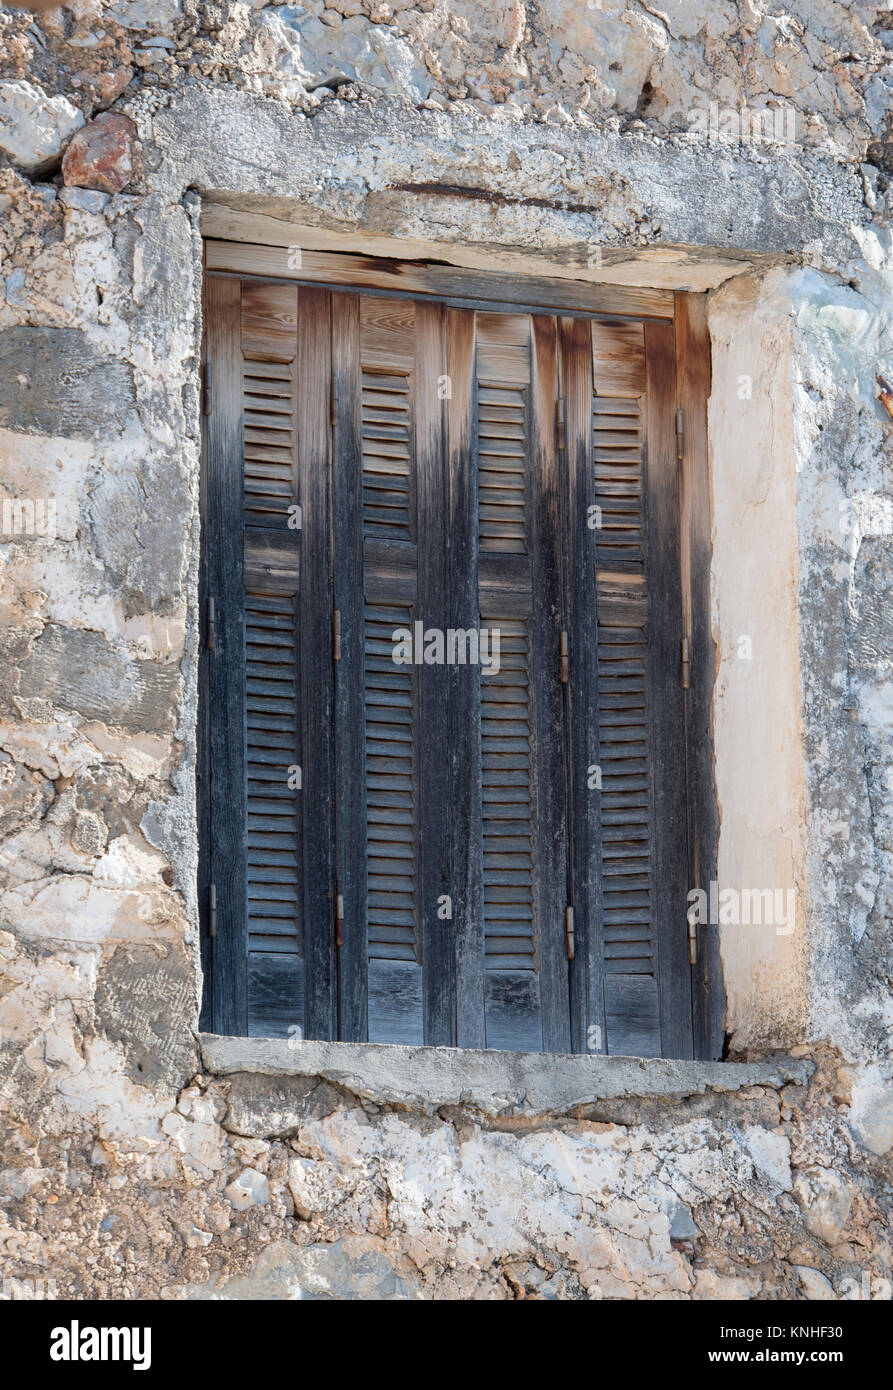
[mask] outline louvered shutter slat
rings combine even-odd
[[[418,750],[415,735],[416,720],[414,668],[394,665],[392,631],[412,624],[409,610],[366,604],[365,635],[366,844],[368,871],[368,960],[400,960],[419,962],[416,856],[418,825]]]

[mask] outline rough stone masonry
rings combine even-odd
[[[893,670],[891,429],[875,377],[893,380],[893,266],[889,227],[893,14],[869,0],[335,0],[294,5],[185,0],[79,0],[41,13],[0,9],[0,642],[0,1275],[3,1295],[102,1298],[800,1298],[889,1297],[893,1246]],[[455,260],[709,291],[714,360],[710,431],[714,492],[717,779],[726,865],[769,861],[798,886],[798,929],[786,947],[723,933],[729,1060],[714,1064],[535,1058],[200,1038],[194,794],[201,215],[226,219],[225,208],[278,220],[285,246],[298,226],[356,249],[392,240]],[[755,638],[750,665],[735,656],[742,632]]]

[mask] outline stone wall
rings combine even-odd
[[[278,6],[81,0],[39,15],[0,10],[0,505],[3,511],[0,659],[0,1274],[7,1297],[33,1289],[80,1297],[657,1297],[889,1297],[893,1133],[891,557],[890,417],[878,401],[877,374],[893,379],[888,191],[889,11],[868,3],[589,3],[585,0]],[[715,382],[710,406],[721,877],[734,884],[765,874],[798,890],[793,938],[720,928],[729,1003],[729,1062],[699,1066],[584,1058],[565,1061],[237,1043],[200,1038],[194,770],[201,226],[219,236],[253,224],[259,240],[436,256],[448,262],[709,291]]]

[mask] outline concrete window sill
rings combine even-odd
[[[467,1050],[436,1047],[232,1037],[202,1034],[200,1040],[205,1070],[217,1076],[244,1074],[276,1078],[287,1087],[287,1079],[312,1077],[327,1081],[373,1103],[435,1108],[445,1105],[473,1106],[489,1113],[565,1113],[597,1101],[625,1098],[679,1099],[709,1091],[733,1092],[752,1085],[779,1088],[788,1083],[806,1084],[811,1070],[809,1062],[783,1057],[766,1062],[733,1063]]]

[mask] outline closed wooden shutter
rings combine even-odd
[[[691,1055],[691,989],[684,917],[688,874],[680,646],[682,631],[673,325],[447,307],[435,301],[220,277],[208,281],[207,305],[212,394],[207,444],[204,585],[214,604],[216,643],[208,658],[208,886],[216,892],[212,1019],[219,1031],[531,1050]],[[419,659],[419,634],[452,632],[438,663]],[[400,631],[411,635],[412,661],[394,660]]]
[[[446,619],[446,529],[443,402],[438,383],[444,369],[441,307],[367,296],[336,295],[334,307],[336,584],[342,655],[336,665],[338,697],[338,890],[344,909],[343,944],[338,950],[341,1034],[382,1042],[450,1041],[450,1016],[438,1017],[440,997],[450,1006],[449,958],[453,945],[437,915],[439,895],[447,892],[449,812],[445,775],[447,710],[446,674],[442,668],[395,661],[401,630],[415,636],[417,623],[440,628]]]
[[[462,962],[465,998],[459,996],[459,1044],[519,1050],[568,1050],[570,1043],[565,917],[567,905],[564,766],[560,676],[559,497],[555,427],[557,368],[555,322],[530,316],[480,313],[450,320],[453,387],[459,392],[451,423],[457,447],[451,447],[455,595],[451,610],[459,627],[487,633],[492,667],[456,668],[452,687],[461,717],[456,733],[465,757],[455,762],[455,801],[469,812],[456,826],[454,852],[456,882],[464,887],[458,898],[459,938],[471,959]],[[498,639],[498,668],[493,660]]]
[[[576,967],[575,1009],[580,1045],[588,1050],[635,1055],[691,1056],[691,1004],[684,918],[687,884],[684,735],[681,674],[682,614],[679,557],[679,472],[675,448],[672,331],[664,326],[565,320],[562,325],[562,371],[567,413],[568,548],[573,560],[567,602],[572,630],[570,752],[573,813],[572,896],[580,908],[583,953]]]
[[[328,430],[329,325],[325,291],[211,279],[206,296],[211,397],[205,549],[214,645],[208,656],[209,703],[210,863],[208,877],[216,902],[214,950],[214,1021],[220,1031],[285,1036],[331,1036],[331,936],[325,921],[331,908],[333,735],[331,671],[327,648],[331,609],[326,567],[330,552]],[[309,797],[313,815],[303,815]]]

